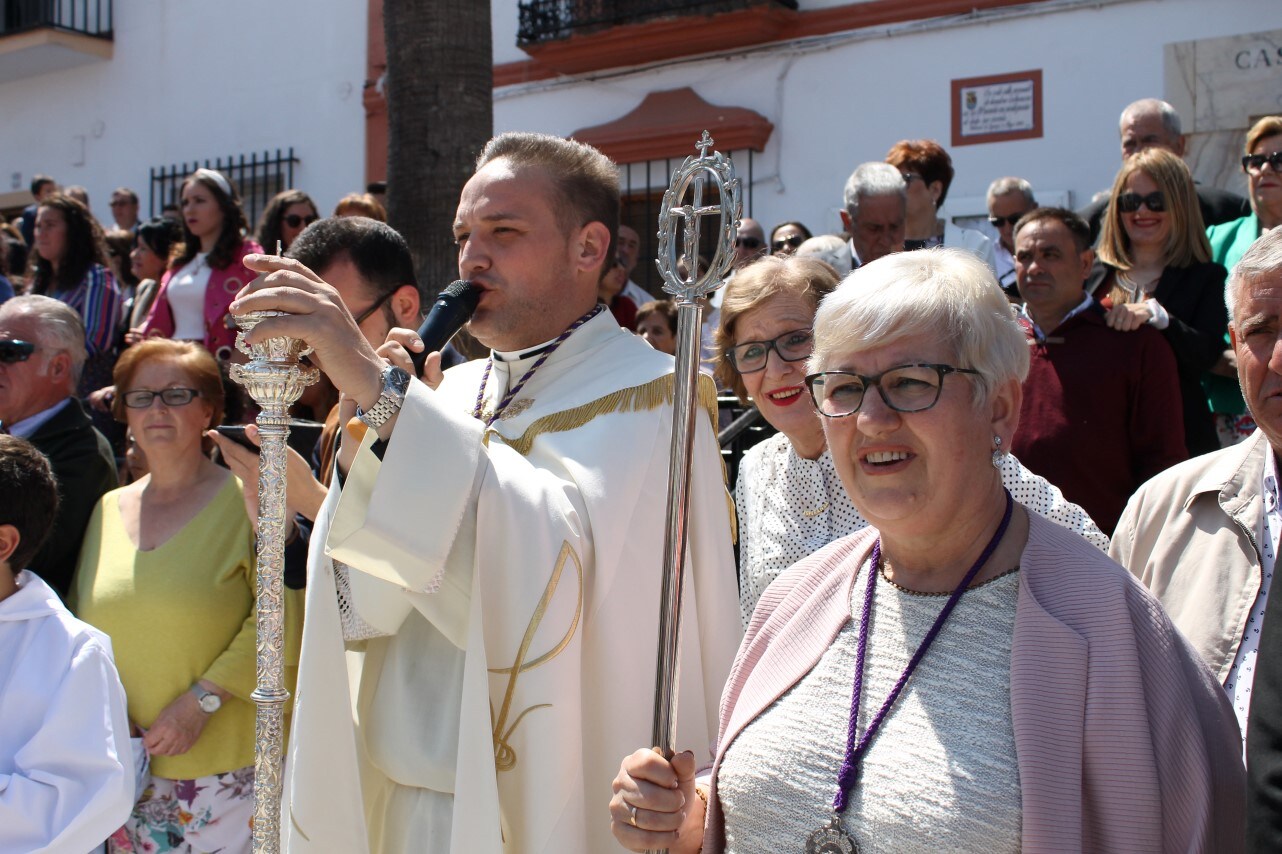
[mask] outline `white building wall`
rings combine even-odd
[[[0,191],[24,190],[35,173],[48,173],[63,185],[80,184],[87,188],[95,216],[110,225],[109,194],[118,185],[137,190],[146,216],[150,168],[186,161],[293,147],[301,163],[295,167],[295,186],[309,193],[326,213],[343,194],[364,188],[364,113],[361,98],[365,69],[367,10],[364,2],[316,3],[305,0],[202,0],[115,0],[114,58],[76,68],[0,83]]]
[[[806,222],[815,233],[839,229],[838,212],[844,180],[859,162],[882,159],[897,139],[936,138],[950,151],[956,170],[947,210],[956,216],[983,212],[983,196],[991,180],[1008,174],[1028,178],[1046,201],[1084,205],[1094,193],[1109,186],[1120,161],[1117,122],[1121,109],[1134,99],[1164,95],[1164,44],[1282,28],[1282,3],[1277,0],[1053,0],[1047,3],[994,11],[967,19],[915,24],[762,49],[728,56],[570,81],[545,81],[495,91],[495,131],[519,129],[564,134],[612,120],[632,110],[648,92],[690,86],[709,102],[755,109],[776,125],[765,151],[754,158],[753,215],[767,227],[792,218]],[[1030,69],[1044,70],[1044,138],[958,147],[951,146],[950,80]],[[496,33],[505,15],[515,18],[517,0],[495,0]],[[834,3],[801,1],[802,10]],[[1245,191],[1238,174],[1228,189]],[[496,56],[506,47],[496,42]]]

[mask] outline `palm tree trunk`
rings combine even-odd
[[[384,22],[387,64],[388,139],[387,202],[390,224],[405,237],[414,256],[419,283],[426,302],[457,277],[457,255],[452,236],[452,225],[461,189],[473,172],[475,159],[492,133],[492,55],[490,3],[473,0],[384,0]]]

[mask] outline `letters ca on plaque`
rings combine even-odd
[[[951,88],[952,146],[960,146],[1043,137],[1042,71],[1038,69],[998,75],[952,80]]]

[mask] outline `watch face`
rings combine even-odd
[[[403,397],[408,388],[411,376],[401,368],[392,366],[388,372],[387,385],[396,391],[399,395]]]
[[[207,713],[212,713],[217,711],[221,706],[221,700],[216,694],[210,693],[200,698],[199,704],[202,710]]]

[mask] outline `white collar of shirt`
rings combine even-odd
[[[851,251],[852,263],[852,270],[857,269],[863,264],[855,247],[852,239],[847,241]]]
[[[1032,327],[1037,338],[1042,339],[1046,338],[1047,334],[1032,318],[1027,311],[1026,305],[1021,305],[1019,309],[1019,316],[1027,321]],[[1091,306],[1093,300],[1090,295],[1084,295],[1082,302],[1065,315],[1059,325],[1061,326],[1069,320]]]
[[[70,404],[71,398],[68,397],[51,407],[27,418],[8,426],[9,433],[24,439],[28,439],[41,427],[65,407]]]

